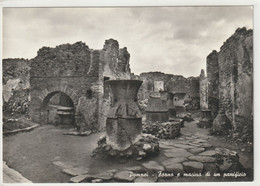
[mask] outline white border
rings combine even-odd
[[[252,182],[193,182],[185,183],[181,182],[175,183],[172,182],[168,183],[155,183],[153,184],[160,185],[178,184],[183,185],[217,185],[221,184],[234,186],[232,185],[260,185],[260,179],[258,178],[260,162],[259,161],[259,134],[258,136],[260,119],[258,113],[260,106],[260,89],[258,81],[259,77],[260,61],[259,63],[260,55],[259,47],[260,39],[259,35],[260,31],[259,25],[260,9],[260,1],[256,0],[189,0],[126,0],[122,1],[118,0],[106,0],[104,1],[98,0],[35,0],[0,0],[0,20],[1,28],[0,32],[1,36],[0,49],[0,57],[2,60],[2,8],[5,7],[72,7],[100,7],[123,6],[217,6],[240,5],[254,5],[254,24],[253,28],[254,32],[254,181]],[[3,185],[22,185],[20,184],[2,184],[2,163],[0,163],[1,170],[0,173],[0,183]],[[69,184],[36,184],[39,185],[72,185],[68,183]],[[0,95],[2,98],[2,81],[0,81]],[[2,137],[1,135],[0,142],[0,149],[2,149]],[[2,78],[2,64],[0,67],[0,74]],[[1,134],[2,135],[2,125],[0,130]],[[2,122],[2,111],[0,115]],[[2,106],[2,99],[0,99],[0,102]],[[94,184],[97,185],[105,185],[103,184]],[[104,184],[107,185],[113,185],[111,184]],[[139,185],[145,185],[143,184],[136,184]],[[82,185],[87,185],[85,184],[79,184]],[[118,183],[118,185],[122,183]],[[1,156],[2,159],[2,153]]]

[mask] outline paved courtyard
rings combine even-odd
[[[39,127],[30,132],[16,134],[16,135],[4,137],[3,144],[4,153],[3,158],[7,165],[19,172],[26,178],[35,183],[45,183],[50,182],[54,183],[73,182],[107,182],[111,181],[128,182],[182,181],[220,181],[222,179],[210,176],[208,177],[203,176],[208,172],[212,175],[216,166],[214,157],[216,144],[222,146],[228,146],[228,144],[214,142],[217,138],[208,135],[208,129],[203,129],[197,128],[195,122],[186,122],[180,138],[172,140],[160,140],[160,154],[156,157],[145,160],[138,161],[132,160],[114,160],[98,157],[91,157],[92,150],[97,146],[97,140],[105,132],[95,134],[88,136],[77,136],[63,135],[63,133],[69,129],[47,125]],[[242,155],[240,158],[244,167],[248,168],[252,168],[252,158]],[[160,171],[173,173],[176,175],[179,173],[197,173],[192,176],[180,177],[173,176],[169,174],[160,174]]]

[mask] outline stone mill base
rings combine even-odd
[[[137,160],[141,160],[146,158],[149,157],[156,156],[159,152],[159,145],[158,138],[152,135],[148,134],[142,134],[142,137],[135,143],[131,145],[131,146],[124,150],[120,150],[114,149],[110,146],[112,145],[107,144],[106,138],[108,138],[106,136],[102,136],[98,141],[98,146],[97,148],[93,150],[92,155],[95,156],[108,156],[118,158],[133,158]]]

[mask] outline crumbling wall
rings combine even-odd
[[[219,100],[219,108],[222,108],[228,118],[232,123],[233,131],[238,131],[242,140],[252,140],[253,128],[253,32],[251,29],[247,30],[246,28],[238,28],[234,34],[229,38],[224,43],[221,47],[219,52],[213,51],[207,58],[207,74],[209,83],[208,86],[208,91],[211,109]],[[216,102],[213,102],[213,97]]]
[[[161,85],[160,89],[166,90],[165,89],[165,84],[168,80],[169,82],[170,76],[167,74],[166,74],[159,72],[150,72],[146,73],[141,73],[138,79],[143,81],[143,83],[140,88],[138,94],[139,100],[142,100],[149,99],[149,96],[155,91],[157,87],[155,87],[156,82],[164,82],[162,87]],[[158,91],[159,93],[159,90]]]
[[[76,124],[83,126],[97,126],[98,122],[98,94],[93,87],[98,81],[99,60],[99,53],[94,50],[92,50],[84,43],[78,42],[74,44],[66,44],[60,45],[54,48],[44,47],[39,50],[36,57],[31,60],[30,80],[31,88],[31,98],[30,113],[32,120],[41,123],[46,123],[46,111],[41,107],[49,101],[54,94],[58,92],[62,92],[68,95],[73,101],[76,114],[86,118],[92,110],[95,110],[93,120],[86,120]],[[91,99],[86,97],[87,93],[87,90],[91,90],[92,94],[91,98],[95,103],[96,107],[92,107],[87,109],[84,107],[84,103],[78,104],[79,98]]]
[[[3,60],[3,97],[7,102],[13,94],[13,91],[30,88],[31,99],[30,110],[30,115],[33,121],[40,123],[45,123],[48,113],[45,107],[54,95],[62,92],[69,96],[73,103],[76,119],[76,123],[81,130],[88,130],[90,129],[97,130],[104,127],[106,114],[110,106],[110,99],[108,93],[105,95],[105,80],[112,79],[130,79],[131,72],[129,63],[130,55],[126,48],[119,48],[119,44],[116,40],[110,39],[105,41],[104,49],[98,50],[90,49],[84,42],[78,42],[74,44],[65,44],[54,47],[56,48],[43,47],[37,52],[37,56],[31,60],[15,59],[11,59]],[[20,91],[14,95],[22,95]],[[11,99],[14,100],[21,100],[19,99]],[[12,102],[13,105],[17,105]]]
[[[219,73],[218,58],[218,54],[216,50],[214,50],[207,56],[206,63],[207,72],[208,86],[208,105],[210,110],[211,108],[211,111],[213,119],[217,116],[219,104],[219,91],[218,93],[219,87]]]
[[[4,59],[2,60],[3,74],[3,80],[2,78],[3,84],[3,111],[5,112],[20,113],[27,113],[28,109],[29,101],[30,97],[29,96],[29,92],[30,84],[29,79],[30,61],[25,59]]]
[[[219,80],[220,84],[219,89],[220,103],[224,108],[228,117],[232,122],[235,130],[240,122],[235,122],[239,117],[243,120],[252,120],[253,110],[253,74],[252,76],[253,68],[253,34],[252,30],[247,30],[243,28],[235,30],[237,31],[229,38],[228,38],[221,48],[218,56],[219,72]]]
[[[208,109],[208,81],[206,75],[205,77],[205,73],[203,69],[201,70],[200,79],[200,106],[201,110],[205,110]]]
[[[192,77],[186,78],[182,76],[179,75],[165,74],[161,72],[149,72],[147,73],[143,73],[139,75],[141,76],[132,75],[133,80],[134,79],[138,79],[143,81],[143,83],[139,91],[138,96],[140,100],[150,99],[149,98],[150,94],[154,94],[155,90],[157,90],[155,86],[157,82],[164,82],[159,84],[161,85],[163,84],[163,90],[172,92],[173,93],[186,93],[185,99],[186,98],[185,102],[191,102],[191,106],[192,105],[196,107],[196,104],[199,100],[199,78],[197,77]],[[160,89],[162,89],[162,86],[160,86]]]
[[[199,98],[199,77],[190,77],[186,78],[182,76],[173,75],[169,81],[168,81],[166,86],[168,91],[179,93],[186,93],[189,97],[194,98]]]

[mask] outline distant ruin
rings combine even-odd
[[[176,106],[184,106],[185,103],[187,103],[193,108],[199,108],[199,99],[200,101],[199,94],[199,77],[192,77],[186,78],[180,75],[166,74],[165,74],[161,72],[149,72],[145,73],[141,73],[139,77],[138,75],[133,76],[132,74],[132,78],[141,80],[144,82],[143,83],[138,94],[140,100],[149,99],[150,94],[151,95],[156,95],[156,91],[158,96],[160,91],[166,91],[170,92],[175,95],[173,99],[175,107]]]

